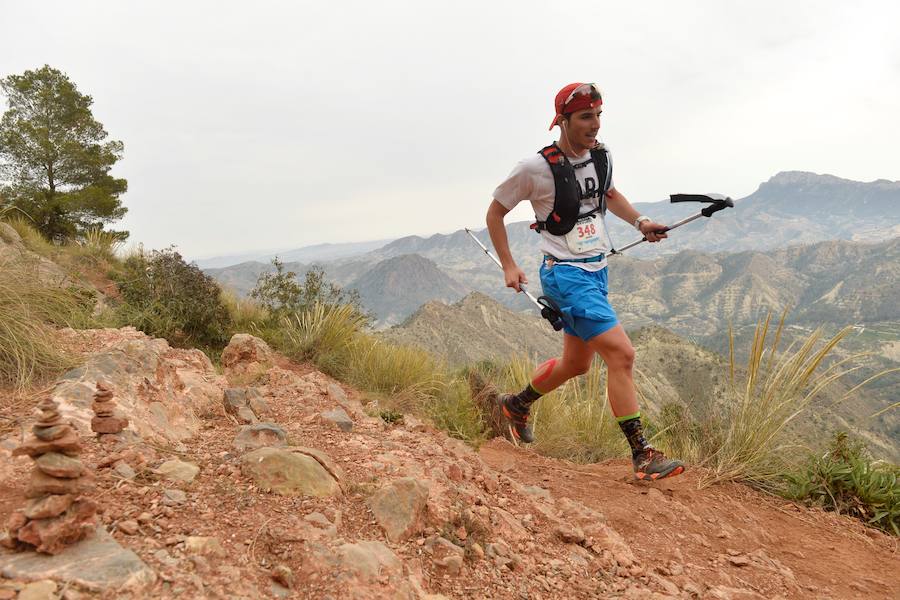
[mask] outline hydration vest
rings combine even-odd
[[[579,218],[599,213],[605,216],[606,208],[606,193],[610,181],[611,165],[607,150],[601,143],[590,151],[591,157],[589,162],[582,163],[579,167],[594,163],[600,194],[600,206],[580,215],[582,196],[575,174],[575,168],[555,142],[538,152],[547,162],[553,175],[555,187],[555,195],[553,208],[545,221],[536,220],[530,227],[537,232],[546,230],[553,235],[564,235],[571,231]]]

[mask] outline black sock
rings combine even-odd
[[[640,412],[624,417],[620,417],[618,420],[620,427],[625,435],[631,448],[633,456],[646,449],[651,447],[644,437],[640,417]]]
[[[521,411],[526,413],[529,409],[531,404],[541,397],[543,394],[535,389],[530,383],[523,391],[513,397],[511,401],[513,408]]]

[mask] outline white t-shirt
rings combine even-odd
[[[553,209],[555,197],[555,183],[550,167],[538,152],[519,162],[507,178],[494,191],[493,198],[510,211],[521,201],[528,199],[531,203],[537,220],[544,221]],[[589,151],[578,157],[567,157],[575,167],[575,173],[582,195],[582,204],[579,213],[583,214],[599,206],[603,190],[599,190],[599,179]],[[572,252],[568,247],[565,236],[555,236],[545,230],[540,232],[541,238],[540,251],[563,260],[568,259],[587,258],[608,252],[608,237],[603,219],[598,215],[594,222],[598,228],[602,228],[601,235],[602,243],[601,247],[578,254]],[[587,263],[566,263],[590,271],[598,271],[607,265],[605,257],[602,261]],[[610,164],[610,181],[607,189],[613,190],[611,171],[612,158],[607,153]]]

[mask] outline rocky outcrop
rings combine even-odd
[[[187,439],[196,433],[201,423],[200,417],[207,414],[221,414],[221,400],[226,381],[216,371],[209,359],[199,350],[172,349],[164,339],[155,339],[126,327],[113,344],[91,355],[84,365],[65,373],[50,395],[58,403],[60,412],[82,431],[89,432],[95,415],[91,407],[100,381],[116,390],[118,407],[130,420],[127,430],[147,440],[168,445]],[[84,338],[94,334],[87,332],[72,332],[73,337]]]
[[[235,334],[223,351],[221,359],[224,372],[229,381],[237,385],[250,383],[257,380],[267,372],[274,364],[274,354],[265,341],[248,334]]]

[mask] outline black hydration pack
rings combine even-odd
[[[590,151],[598,180],[598,188],[600,192],[600,202],[599,207],[580,215],[582,193],[575,175],[575,168],[555,142],[538,152],[547,162],[553,175],[555,187],[555,196],[553,208],[545,221],[536,220],[531,226],[537,233],[546,230],[553,235],[564,235],[571,231],[579,218],[599,213],[606,215],[606,194],[610,178],[611,165],[607,150],[601,143]],[[591,163],[585,162],[580,167]]]

